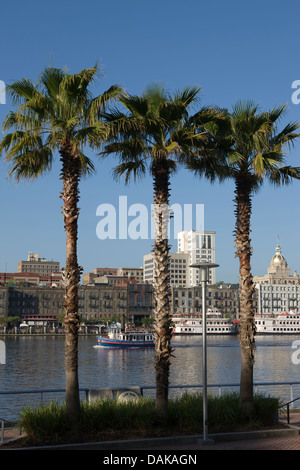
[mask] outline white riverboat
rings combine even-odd
[[[280,314],[266,315],[255,315],[256,334],[300,334],[300,313],[295,312],[292,310],[288,312],[284,312]]]
[[[202,316],[197,315],[191,316],[187,316],[183,314],[175,314],[172,319],[174,326],[173,331],[174,335],[202,335]],[[230,318],[222,317],[221,313],[216,309],[209,309],[207,312],[206,330],[207,334],[222,334],[236,334],[237,330],[236,326],[232,322]]]

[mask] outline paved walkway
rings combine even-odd
[[[279,437],[264,437],[260,439],[242,439],[223,442],[219,442],[215,441],[208,445],[196,443],[182,445],[178,444],[176,446],[160,447],[157,446],[155,449],[174,450],[178,451],[185,450],[198,450],[196,451],[207,450],[213,451],[220,450],[300,450],[300,413],[291,413],[290,420],[290,424],[292,428],[299,428],[299,434],[287,436],[285,437],[283,432]],[[287,422],[283,418],[282,422]]]
[[[258,439],[242,439],[223,442],[219,442],[215,441],[209,445],[205,445],[202,443],[195,443],[172,446],[157,447],[154,449],[174,450],[178,451],[185,450],[198,450],[196,451],[207,450],[213,451],[220,450],[300,450],[300,413],[291,413],[290,418],[290,424],[292,428],[299,428],[299,434],[284,437],[284,433],[280,433],[280,437],[265,437]],[[281,422],[286,422],[286,420],[282,418]]]

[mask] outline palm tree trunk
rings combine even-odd
[[[79,192],[78,188],[80,175],[79,159],[75,155],[70,143],[66,142],[62,147],[60,151],[62,166],[61,178],[63,181],[63,187],[62,198],[64,202],[63,213],[66,236],[66,267],[62,269],[65,288],[65,362],[66,384],[66,409],[67,415],[73,424],[78,423],[80,408],[79,386],[78,375],[78,331],[79,327],[78,306],[78,289],[80,281],[81,269],[78,265],[77,258],[77,244],[78,220],[79,210],[77,206],[79,198]]]
[[[166,416],[168,407],[168,395],[169,375],[170,359],[172,351],[170,344],[172,331],[170,321],[170,289],[169,266],[169,251],[170,247],[168,243],[169,199],[169,170],[166,161],[161,161],[154,164],[152,171],[153,176],[154,198],[155,238],[154,251],[154,302],[155,338],[155,360],[156,382],[156,409],[161,416]]]
[[[253,375],[255,344],[255,325],[253,303],[254,286],[251,271],[250,219],[251,219],[251,186],[250,175],[247,173],[237,177],[236,182],[235,198],[236,208],[236,225],[235,236],[236,255],[239,259],[239,279],[240,301],[240,322],[239,331],[241,351],[241,366],[240,389],[240,405],[249,411],[253,405]]]

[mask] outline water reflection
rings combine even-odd
[[[6,364],[0,364],[0,390],[28,390],[65,388],[64,353],[64,337],[21,337],[5,338],[6,352]],[[91,337],[79,337],[79,379],[81,388],[96,388],[132,385],[151,386],[155,384],[154,349],[97,349],[93,348],[97,338]],[[292,342],[300,336],[281,337],[277,336],[257,336],[254,375],[254,382],[279,382],[298,381],[300,377],[300,365],[292,363]],[[240,376],[240,348],[238,336],[208,336],[207,344],[208,384],[239,384]],[[172,344],[175,350],[170,369],[170,385],[198,385],[202,383],[202,336],[175,337]],[[6,396],[0,395],[0,418],[13,419],[24,404],[31,404],[40,400],[39,396],[12,395]],[[290,397],[288,389],[277,386],[276,390],[280,396]],[[294,390],[294,397],[300,396],[300,388]],[[177,394],[181,391],[171,389],[171,394]],[[264,393],[274,393],[269,388]],[[57,400],[57,394],[49,398]]]

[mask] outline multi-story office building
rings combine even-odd
[[[178,252],[189,253],[189,264],[194,264],[206,261],[213,263],[215,263],[215,231],[206,231],[186,230],[178,233],[177,237],[178,239]],[[189,272],[189,286],[198,286],[201,279],[199,270],[192,268]],[[216,278],[215,273],[215,269],[211,269],[209,272],[208,284],[215,284]]]
[[[60,271],[60,263],[55,261],[48,261],[44,258],[39,258],[38,253],[29,253],[27,261],[20,261],[18,264],[18,273],[33,273],[43,275],[50,275]]]
[[[190,273],[189,264],[189,257],[188,253],[170,253],[170,263],[169,265],[170,283],[171,286],[185,286],[189,285],[189,271]],[[153,254],[148,254],[144,256],[143,262],[144,276],[144,281],[153,284],[154,282],[154,269]]]

